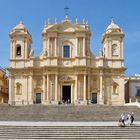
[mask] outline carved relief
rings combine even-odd
[[[69,81],[73,80],[71,77],[66,75],[66,76],[59,77],[61,78],[58,80],[63,81]]]

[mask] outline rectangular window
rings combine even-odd
[[[68,58],[70,57],[70,47],[67,45],[65,46],[64,46],[63,50],[64,48],[63,53],[63,57]]]

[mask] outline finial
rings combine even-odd
[[[22,15],[20,18],[20,24],[23,24]]]
[[[114,23],[114,19],[115,18],[111,17],[111,23]]]
[[[85,18],[83,18],[83,24],[85,24]]]
[[[50,24],[50,19],[48,17],[48,24]]]
[[[67,16],[66,14],[65,19],[68,20],[68,15]]]
[[[78,19],[76,17],[76,24],[78,24]]]
[[[55,18],[55,24],[57,24],[57,18]]]

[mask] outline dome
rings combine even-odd
[[[116,24],[115,23],[113,19],[112,18],[111,24],[108,26],[106,30],[110,30],[119,29],[120,31],[120,27]]]
[[[14,27],[14,30],[27,30],[27,29],[21,20],[20,23]]]
[[[22,21],[20,21],[20,23],[14,27],[10,33],[10,35],[19,34],[29,34],[31,36],[28,30],[25,25],[24,25]]]

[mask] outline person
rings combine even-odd
[[[119,126],[124,127],[125,125],[125,117],[124,113],[122,113],[120,118],[119,121]]]
[[[131,126],[133,124],[134,120],[134,112],[132,112],[131,115]]]
[[[70,99],[68,99],[68,104],[70,104]]]
[[[127,122],[129,126],[131,123],[131,113],[129,112],[127,116]]]

